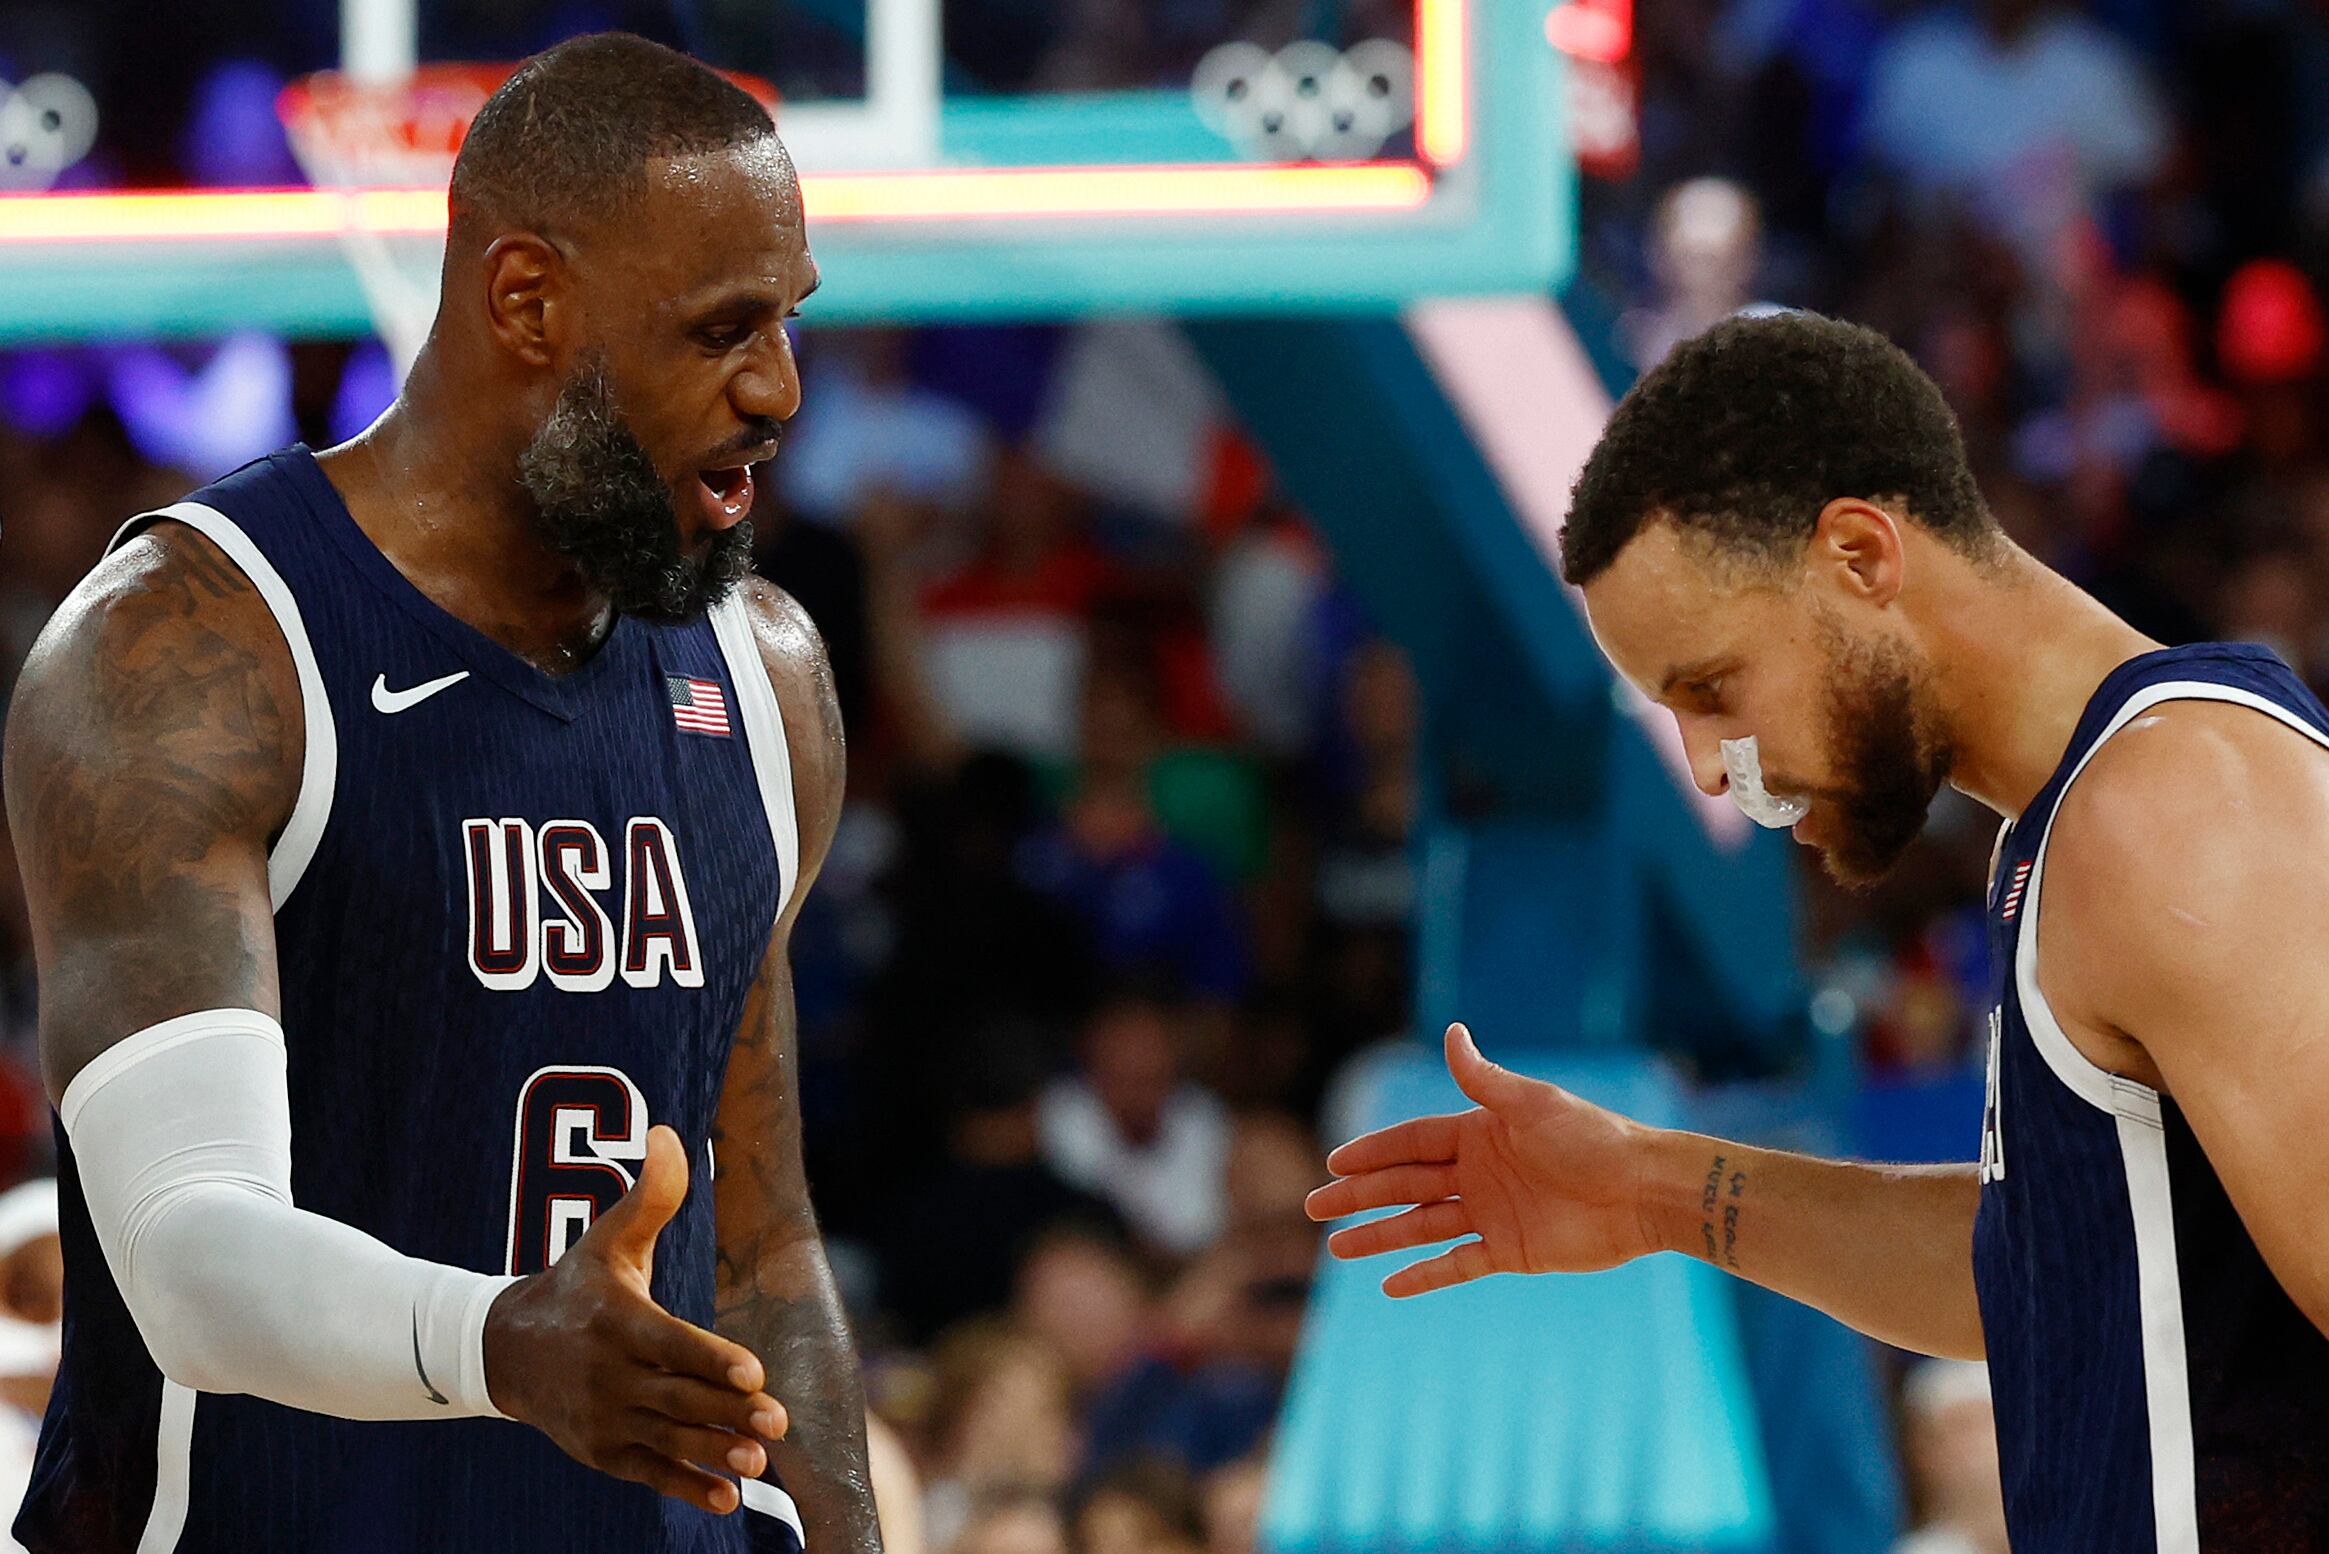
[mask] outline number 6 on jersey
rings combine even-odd
[[[551,1265],[586,1232],[598,1214],[612,1207],[634,1185],[636,1164],[645,1159],[649,1121],[645,1099],[635,1083],[618,1068],[578,1065],[537,1069],[520,1089],[515,1118],[507,1272],[519,1275],[538,1273]]]

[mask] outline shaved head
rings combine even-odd
[[[773,123],[759,100],[683,53],[629,34],[607,33],[571,39],[526,60],[479,110],[460,149],[451,182],[450,211],[454,231],[473,234],[477,226],[573,236],[636,208],[648,191],[650,161],[722,151],[766,139],[775,147]]]

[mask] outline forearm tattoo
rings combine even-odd
[[[825,1554],[879,1554],[881,1539],[870,1487],[863,1390],[854,1345],[822,1245],[804,1171],[798,1077],[797,1016],[782,930],[748,1002],[714,1128],[718,1230],[717,1328],[761,1356],[768,1372],[768,1390],[788,1409],[791,1429],[773,1453],[776,1469],[799,1504],[810,1544]],[[788,714],[796,788],[802,875],[795,897],[812,881],[836,825],[844,783],[845,757],[839,708],[828,657],[804,613],[775,589],[756,597],[763,652]]]
[[[765,1039],[738,1043],[714,1131],[718,1220],[717,1330],[759,1354],[768,1372],[767,1389],[789,1412],[790,1430],[773,1454],[778,1474],[799,1503],[811,1543],[823,1550],[879,1554],[880,1536],[871,1493],[864,1425],[864,1394],[847,1321],[822,1248],[802,1174],[792,988],[780,951],[755,990],[745,1029],[761,1028]]]
[[[1738,1270],[1737,1247],[1748,1173],[1735,1165],[1723,1154],[1715,1155],[1708,1169],[1701,1196],[1703,1252],[1708,1262]]]

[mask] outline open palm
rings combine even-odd
[[[1410,1264],[1386,1278],[1383,1288],[1394,1297],[1420,1294],[1496,1273],[1584,1272],[1612,1267],[1657,1249],[1644,1224],[1638,1143],[1645,1129],[1553,1085],[1512,1073],[1484,1059],[1462,1023],[1446,1034],[1446,1060],[1457,1085],[1478,1106],[1461,1114],[1414,1119],[1353,1140],[1333,1152],[1326,1165],[1340,1179],[1310,1194],[1307,1212],[1320,1222],[1371,1209],[1406,1206],[1405,1212],[1342,1228],[1329,1237],[1329,1248],[1340,1258],[1358,1258],[1469,1237],[1440,1255]]]

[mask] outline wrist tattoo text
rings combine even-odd
[[[1731,1169],[1725,1156],[1717,1155],[1711,1163],[1702,1193],[1702,1229],[1706,1260],[1737,1270],[1736,1244],[1747,1173],[1742,1169]]]

